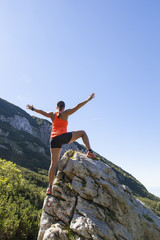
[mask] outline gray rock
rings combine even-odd
[[[42,240],[45,232],[49,227],[50,229],[50,227],[55,221],[54,217],[53,217],[49,215],[45,212],[43,211],[42,215],[41,216],[41,224],[39,232],[38,237],[39,240]]]
[[[70,226],[71,229],[76,232],[80,235],[84,236],[86,238],[93,239],[93,236],[98,236],[104,239],[110,240],[115,239],[113,234],[109,227],[108,226],[106,222],[105,224],[104,218],[100,215],[96,205],[93,204],[79,197],[78,200],[74,215],[72,220]]]
[[[3,131],[4,130],[0,128],[0,135],[4,137],[8,137],[9,136],[9,132]]]
[[[69,151],[62,158],[59,165],[59,170],[55,179],[53,189],[53,196],[47,196],[44,201],[43,210],[38,238],[38,240],[62,239],[67,240],[67,239],[84,240],[88,239],[99,240],[156,240],[160,239],[160,221],[159,217],[142,203],[134,197],[132,192],[128,187],[120,185],[117,180],[114,171],[108,166],[102,162],[90,159],[81,153],[76,153],[73,157],[73,152]]]
[[[0,148],[6,149],[9,150],[7,147],[1,144],[0,143]]]
[[[49,145],[49,141],[51,130],[51,124],[47,121],[44,120],[42,124],[38,126],[38,129],[32,126],[26,118],[18,115],[15,115],[11,117],[5,117],[4,115],[0,115],[0,120],[3,122],[9,123],[11,126],[17,130],[22,130],[34,136],[35,137],[40,139],[44,144],[48,146]],[[1,132],[0,134],[1,136]]]
[[[68,240],[68,238],[65,233],[62,229],[60,225],[58,224],[56,224],[52,226],[46,230],[44,235],[43,240],[54,240],[52,239],[57,240]]]
[[[84,179],[78,178],[76,175],[73,179],[72,184],[73,185],[71,185],[76,192],[82,197],[88,199],[92,199],[97,196],[98,190],[98,186],[97,186],[92,178],[88,176],[84,177]]]

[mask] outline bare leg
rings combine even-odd
[[[48,174],[49,180],[49,186],[52,186],[55,174],[56,168],[57,167],[61,152],[61,148],[52,148],[50,149],[51,155],[51,162]]]
[[[85,131],[81,130],[79,131],[73,131],[72,133],[72,137],[69,143],[71,143],[75,141],[80,138],[82,138],[83,142],[85,145],[88,151],[89,150],[91,149],[88,137]]]

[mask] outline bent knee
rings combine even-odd
[[[86,135],[86,132],[83,130],[81,130],[81,132],[82,136]]]

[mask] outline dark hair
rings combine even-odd
[[[65,107],[65,103],[62,101],[60,101],[57,103],[58,111],[57,117],[59,118],[61,114],[62,109]]]

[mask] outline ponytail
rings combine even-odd
[[[58,116],[58,119],[61,115],[62,108],[60,107],[58,110],[57,118]]]
[[[57,117],[59,118],[61,116],[61,112],[64,107],[65,107],[65,103],[63,101],[59,101],[57,104],[58,112]]]
[[[59,108],[58,111],[57,117],[59,118],[61,114]]]

